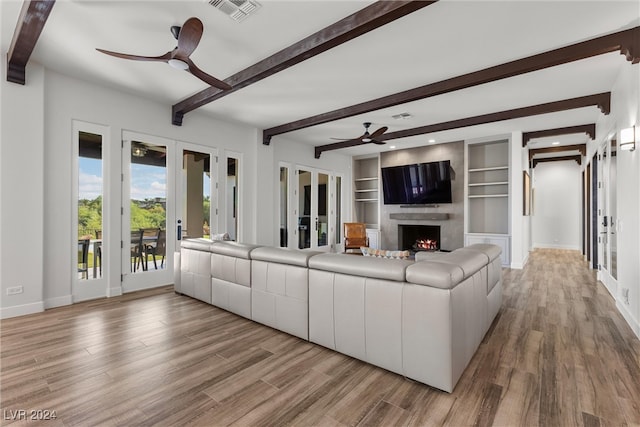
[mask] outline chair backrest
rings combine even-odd
[[[344,238],[366,238],[366,225],[363,223],[344,223]]]
[[[102,230],[95,230],[95,235],[96,239],[102,239]]]
[[[159,229],[160,228],[146,228],[142,230],[142,236],[145,237],[158,237]]]
[[[158,231],[158,235],[155,253],[157,255],[166,255],[166,230],[159,229],[161,230]]]
[[[88,254],[90,242],[90,239],[79,239],[78,242],[78,264],[82,264],[85,269],[88,262]]]

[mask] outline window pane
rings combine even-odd
[[[78,279],[94,279],[100,277],[102,270],[102,229],[103,225],[102,216],[103,182],[102,135],[85,132],[79,132],[78,187],[78,228],[77,232],[78,242]]]

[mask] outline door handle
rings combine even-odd
[[[318,224],[319,226],[318,222],[318,218],[316,218],[315,221],[315,230],[318,231]]]
[[[177,220],[177,240],[180,241],[182,236],[182,229],[181,220]]]

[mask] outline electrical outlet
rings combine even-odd
[[[23,287],[21,286],[17,286],[15,287],[11,287],[6,290],[7,295],[14,295],[23,293]]]
[[[623,299],[623,302],[627,305],[629,305],[629,288],[622,288],[621,294]]]

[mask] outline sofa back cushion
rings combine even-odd
[[[309,260],[309,268],[364,277],[383,279],[402,282],[405,281],[405,269],[409,266],[413,264],[413,261],[397,259],[377,258],[346,254],[325,253],[313,256]]]

